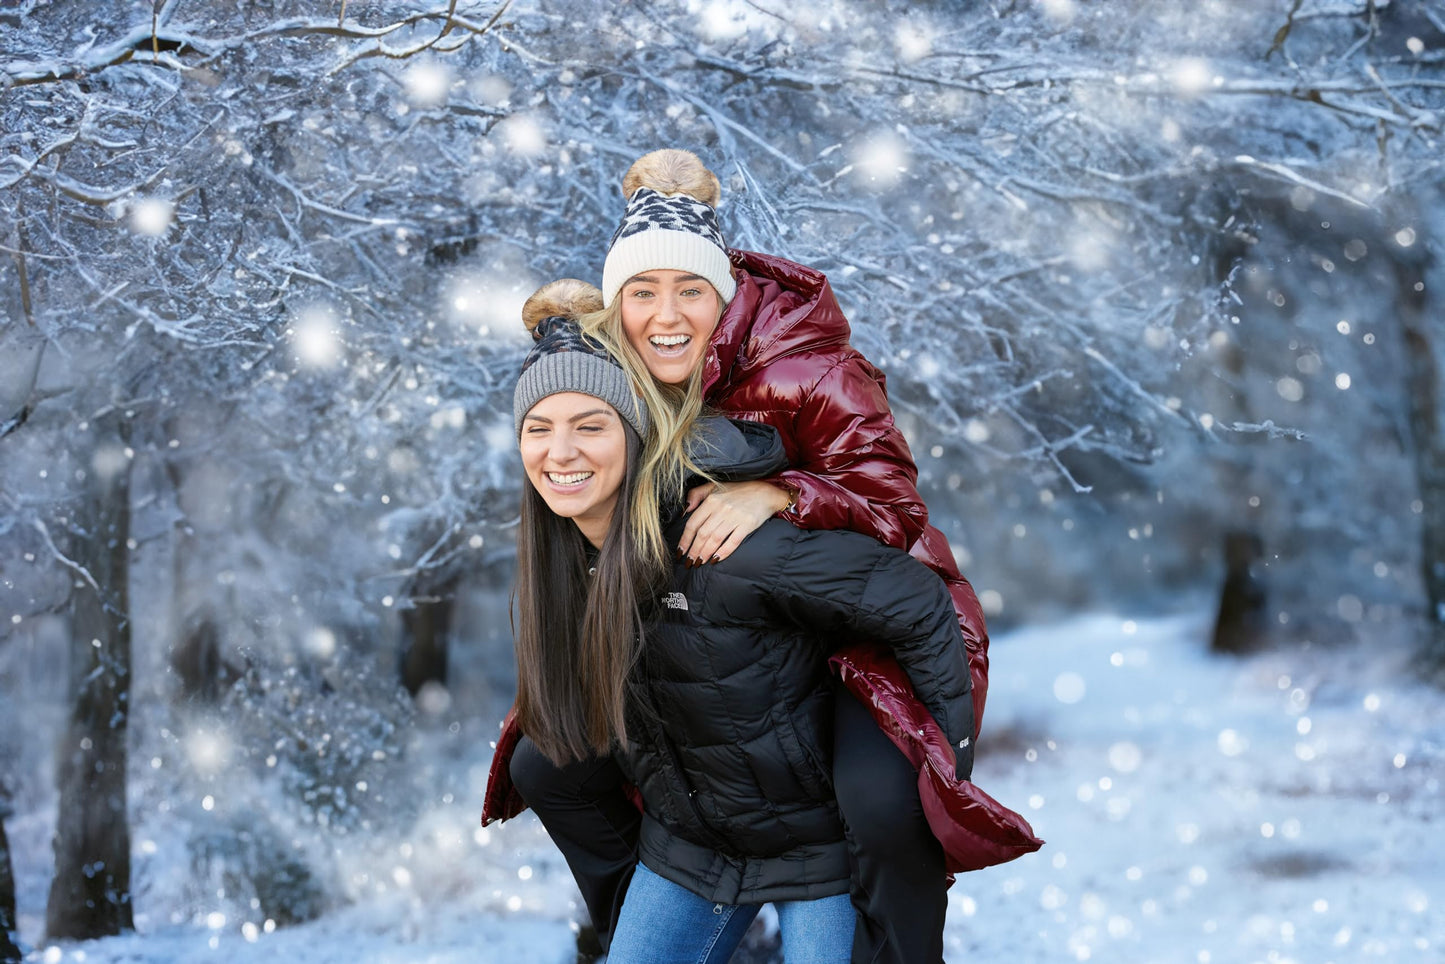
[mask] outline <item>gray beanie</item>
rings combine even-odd
[[[644,439],[650,426],[650,418],[646,406],[632,390],[628,376],[600,343],[586,336],[574,321],[564,317],[554,316],[543,319],[532,331],[536,344],[526,357],[514,394],[514,420],[516,432],[519,438],[525,414],[545,397],[564,392],[577,392],[593,396],[610,404]]]

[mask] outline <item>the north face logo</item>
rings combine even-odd
[[[686,611],[690,609],[684,594],[679,592],[671,592],[666,594],[662,598],[662,604],[667,608]]]

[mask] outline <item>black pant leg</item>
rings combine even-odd
[[[867,710],[839,683],[835,699],[834,784],[846,828],[853,867],[852,901],[858,914],[851,964],[941,964],[947,901],[946,873],[943,849],[929,829],[917,788],[917,771],[878,726]]]
[[[571,869],[604,950],[609,944],[637,858],[636,851],[641,815],[624,791],[625,779],[611,756],[588,759],[558,767],[541,754],[529,739],[522,737],[510,762],[510,773],[515,786],[542,823]]]

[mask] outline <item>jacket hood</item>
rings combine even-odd
[[[826,277],[821,272],[779,257],[735,249],[730,254],[738,287],[736,293],[725,309],[712,338],[705,364],[703,386],[704,397],[709,397],[739,376],[800,349],[819,350],[848,343],[851,330]]]
[[[728,483],[770,478],[787,467],[786,453],[777,430],[766,424],[721,416],[705,416],[695,422],[689,444],[689,453],[694,462],[717,482]],[[674,505],[663,505],[662,520],[664,528],[678,520],[685,510],[685,502],[680,501]],[[704,481],[701,477],[694,475],[685,480],[684,491]]]
[[[697,419],[689,445],[689,453],[694,462],[719,482],[738,482],[766,478],[774,475],[786,467],[786,456],[781,437],[775,429],[766,424],[721,416],[710,416]]]

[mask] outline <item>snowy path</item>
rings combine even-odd
[[[1365,653],[1282,652],[1236,661],[1205,657],[1203,618],[1140,620],[1094,616],[1006,635],[995,642],[992,686],[977,779],[998,798],[1026,813],[1048,845],[1037,855],[960,879],[950,894],[947,960],[1039,964],[1069,960],[1151,964],[1344,964],[1357,961],[1434,962],[1445,948],[1445,846],[1435,832],[1445,760],[1445,726],[1438,692],[1405,684],[1399,660]],[[262,964],[279,958],[295,964],[463,964],[518,962],[572,964],[574,891],[560,859],[530,815],[489,832],[476,829],[474,806],[465,801],[431,811],[406,839],[356,856],[348,873],[371,875],[371,897],[316,922],[270,932],[215,916],[165,925],[172,911],[138,902],[140,935],[36,949],[26,960],[96,964]],[[20,852],[22,936],[35,940],[43,895],[24,890],[45,880],[34,846]]]

